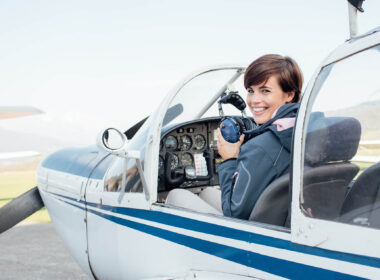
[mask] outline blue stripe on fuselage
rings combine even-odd
[[[167,225],[204,233],[223,237],[262,245],[312,255],[364,265],[373,267],[380,268],[380,261],[378,258],[374,258],[363,256],[338,252],[296,244],[286,240],[258,234],[209,223],[162,212],[149,210],[135,209],[96,204],[92,203],[86,203],[90,206],[102,209],[111,212],[138,218]],[[73,198],[62,196],[68,199],[75,200]]]
[[[186,229],[219,236],[248,242],[292,251],[339,260],[341,260],[380,268],[380,259],[373,258],[362,256],[331,251],[323,249],[296,244],[289,241],[245,231],[192,219],[186,218],[171,214],[155,211],[118,207],[88,203],[88,205],[116,213],[147,220]]]
[[[272,274],[291,279],[305,279],[306,276],[309,279],[365,279],[358,277],[302,264],[268,256],[212,242],[166,230],[148,225],[139,223],[103,213],[92,209],[88,209],[89,212],[126,227],[163,239],[221,258],[227,260],[256,269]]]

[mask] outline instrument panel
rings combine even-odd
[[[216,170],[216,167],[221,158],[217,153],[217,128],[219,123],[219,119],[209,119],[187,123],[183,125],[177,125],[165,131],[162,136],[160,145],[159,168],[158,191],[166,191],[176,187],[190,187],[206,185],[218,185],[219,181]],[[192,167],[195,172],[195,177],[191,180],[186,179],[185,170],[188,166]],[[179,178],[183,178],[181,181]]]

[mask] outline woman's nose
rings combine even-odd
[[[259,104],[261,101],[260,97],[256,94],[252,94],[248,96],[247,99],[247,104],[250,106],[252,106],[256,104]]]

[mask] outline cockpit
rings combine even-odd
[[[188,188],[193,188],[205,186],[215,186],[219,185],[219,180],[217,174],[217,169],[218,165],[222,160],[217,151],[217,130],[220,118],[209,118],[180,125],[169,128],[163,134],[160,146],[158,185],[158,191],[160,195],[159,201],[163,202],[164,193],[175,187]]]

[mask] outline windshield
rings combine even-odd
[[[168,108],[181,108],[174,117],[169,115],[169,109],[165,117],[168,121],[164,122],[164,125],[183,122],[199,118],[210,117],[219,115],[217,107],[215,102],[219,97],[226,90],[227,86],[231,89],[239,91],[244,100],[246,95],[242,80],[243,74],[242,68],[238,68],[234,68],[213,70],[197,76],[184,85],[178,92],[170,104]],[[227,105],[222,108],[226,113],[231,114],[231,109],[234,115],[241,114],[238,110],[233,108],[231,105]]]

